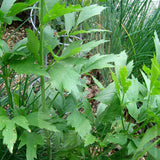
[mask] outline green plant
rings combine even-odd
[[[45,148],[41,147],[43,150],[41,157],[46,159],[45,155],[47,154],[47,159],[52,159],[53,155],[57,158],[62,156],[68,158],[73,156],[71,151],[76,151],[78,158],[80,152],[79,145],[83,146],[83,139],[91,131],[91,126],[90,122],[87,118],[88,114],[81,114],[78,110],[79,107],[87,107],[86,109],[91,112],[91,107],[87,101],[85,102],[86,96],[83,91],[85,86],[83,80],[80,80],[81,75],[93,69],[102,68],[112,66],[109,62],[113,62],[116,56],[101,56],[98,54],[89,59],[85,58],[85,54],[96,46],[103,43],[107,42],[106,40],[92,41],[88,43],[84,44],[80,41],[75,41],[68,46],[60,55],[61,49],[55,54],[53,50],[59,43],[57,37],[53,37],[54,30],[46,24],[50,22],[50,21],[65,14],[65,18],[66,18],[72,15],[73,19],[68,19],[65,25],[67,37],[82,33],[98,32],[102,30],[80,31],[76,31],[77,26],[87,19],[100,13],[100,12],[106,8],[94,5],[82,8],[78,5],[65,7],[67,6],[56,1],[47,1],[41,0],[39,13],[40,13],[40,36],[36,33],[30,30],[27,30],[27,38],[20,41],[12,48],[9,49],[5,41],[1,41],[1,52],[0,56],[1,74],[1,78],[4,82],[6,91],[2,96],[7,95],[8,103],[4,103],[0,110],[0,118],[2,123],[0,124],[1,138],[9,150],[12,155],[10,156],[13,160],[15,150],[18,154],[18,150],[24,146],[26,146],[26,158],[29,160],[37,157],[36,152],[37,146],[45,144]],[[10,1],[4,0],[1,7],[1,30],[5,30],[7,24],[11,24],[13,20],[17,20],[15,17],[16,14],[26,9],[37,1],[32,1],[20,3],[14,3],[15,1]],[[41,81],[39,88],[40,90],[35,96],[32,87],[31,89],[29,75],[32,74],[39,76]],[[17,84],[15,90],[12,82],[16,74],[26,74],[25,81],[22,86]],[[54,59],[53,59],[46,69],[44,66],[44,56],[48,54],[50,51]],[[46,3],[52,4],[53,7],[47,9]],[[72,137],[73,139],[73,145],[68,144]],[[73,12],[79,12],[78,18]],[[82,106],[83,103],[87,103],[89,106]],[[2,152],[2,157],[5,158],[6,154]],[[81,51],[81,59],[77,54]],[[45,82],[45,78],[49,78],[49,82]],[[73,120],[78,117],[78,121],[76,120],[73,124]],[[52,141],[58,144],[53,146]],[[63,95],[67,91],[67,96]],[[19,83],[21,85],[21,78]],[[65,114],[67,119],[64,118]],[[71,114],[67,116],[67,113]],[[72,23],[67,23],[69,21]]]
[[[147,158],[151,157],[156,160],[158,159],[160,152],[158,148],[154,145],[159,143],[160,139],[159,138],[160,131],[159,126],[159,97],[160,93],[159,86],[159,77],[160,73],[159,62],[159,51],[160,43],[157,35],[155,31],[155,38],[154,38],[156,50],[156,55],[152,60],[151,70],[144,65],[141,73],[144,79],[144,83],[140,83],[131,73],[133,68],[133,62],[131,62],[126,65],[127,61],[127,56],[125,52],[121,52],[118,61],[115,62],[115,75],[112,71],[112,77],[114,82],[110,83],[107,87],[96,96],[95,99],[101,102],[98,107],[96,123],[96,133],[93,134],[100,138],[96,142],[101,141],[104,147],[103,151],[110,149],[114,149],[118,145],[120,145],[118,150],[110,156],[108,155],[111,159],[130,159],[135,160],[141,157],[147,152]],[[103,152],[99,156],[104,156]]]
[[[64,48],[62,45],[57,52],[54,48],[59,45],[58,36],[62,34],[66,34],[66,38],[64,44],[70,36],[89,33],[106,32],[107,30],[98,29],[84,30],[77,30],[81,23],[101,13],[106,7],[95,5],[87,6],[83,8],[79,5],[69,5],[51,0],[39,0],[39,6],[40,24],[39,28],[40,36],[27,28],[27,38],[20,41],[12,48],[9,49],[5,41],[0,40],[0,61],[1,71],[0,76],[3,84],[1,93],[2,98],[6,97],[6,101],[2,103],[0,110],[0,156],[2,160],[25,159],[21,152],[26,154],[26,160],[33,160],[34,158],[48,160],[55,159],[114,159],[137,159],[147,152],[147,157],[157,160],[160,151],[154,145],[159,142],[159,137],[160,132],[159,127],[159,77],[160,73],[159,64],[159,54],[160,43],[157,35],[155,31],[156,56],[152,60],[151,70],[144,65],[142,73],[144,80],[144,84],[138,81],[131,73],[134,66],[133,60],[127,64],[127,55],[124,51],[119,54],[102,55],[98,53],[86,59],[86,53],[98,46],[108,42],[108,40],[95,40],[85,43],[83,41],[75,39],[68,47]],[[101,91],[94,99],[100,102],[96,114],[94,113],[87,97],[86,74],[92,70],[110,68],[113,81],[106,87],[102,86],[97,79],[93,78],[95,82],[99,87]],[[17,13],[36,2],[31,1],[20,3],[16,3],[12,2],[10,6],[7,5],[8,0],[4,0],[2,6],[1,29],[7,22],[11,23]],[[65,30],[54,36],[54,31],[49,24],[53,20],[60,16],[64,16]],[[48,65],[46,69],[44,66],[44,56],[51,53],[53,59]],[[12,84],[18,73],[20,78],[18,83]],[[72,15],[72,19],[68,18]]]

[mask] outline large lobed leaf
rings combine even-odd
[[[50,118],[49,114],[44,112],[38,111],[40,112],[35,112],[31,113],[26,117],[28,121],[29,125],[38,127],[42,129],[46,129],[50,131],[58,132],[57,128],[54,126],[56,125],[54,125],[49,122]]]
[[[69,92],[74,92],[78,97],[79,92],[77,84],[78,85],[80,85],[80,83],[79,79],[80,75],[76,72],[73,66],[74,65],[69,64],[64,61],[60,61],[62,62],[58,62],[54,64],[50,71],[51,82],[53,86],[55,86],[58,90],[62,91],[62,89],[64,89],[68,91]]]
[[[9,63],[10,67],[14,69],[18,74],[24,73],[28,75],[31,74],[33,74],[43,76],[49,77],[48,73],[46,72],[44,68],[41,68],[41,66],[37,64],[35,64],[34,60],[30,55],[29,57],[22,60],[20,60],[14,61]]]
[[[88,119],[85,118],[84,115],[79,112],[80,111],[75,110],[75,111],[71,113],[72,114],[68,116],[67,121],[68,125],[70,125],[75,128],[76,132],[78,132],[78,133],[83,139],[86,135],[90,134],[91,128],[92,128]]]
[[[3,139],[3,143],[7,145],[8,148],[11,153],[13,152],[13,147],[17,139],[17,136],[16,125],[20,126],[25,129],[29,131],[30,133],[30,130],[28,126],[29,126],[28,122],[24,116],[16,116],[12,119],[10,120],[7,115],[5,111],[1,108],[0,109],[0,122],[1,120],[0,126],[0,130],[2,130],[2,134],[4,138]]]
[[[23,116],[20,115],[16,116],[12,119],[14,123],[18,125],[19,126],[20,126],[25,129],[29,132],[31,132],[31,129],[30,131],[28,120]]]
[[[11,120],[9,120],[9,119],[4,122],[5,123],[5,127],[2,132],[3,138],[4,136],[3,141],[3,143],[6,144],[10,152],[13,153],[13,149],[14,143],[15,143],[17,139],[17,135],[15,123]]]
[[[40,135],[33,133],[24,132],[20,137],[20,141],[21,141],[18,148],[19,148],[19,149],[25,145],[26,145],[26,156],[27,160],[34,160],[34,158],[37,158],[37,154],[36,153],[37,149],[37,145],[43,145],[44,140],[43,139],[42,135]]]
[[[117,59],[116,55],[103,55],[97,54],[93,56],[87,61],[86,62],[83,66],[81,72],[82,73],[86,73],[90,71],[90,70],[97,69],[102,69],[108,67],[112,67],[114,66],[110,63],[113,62],[116,60],[116,57]]]

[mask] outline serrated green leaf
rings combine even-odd
[[[69,34],[70,35],[75,35],[83,33],[87,33],[100,32],[112,32],[108,30],[98,29],[90,29],[92,30],[84,31],[86,30],[81,30],[75,31]]]
[[[28,2],[16,3],[12,6],[8,12],[7,16],[14,16],[22,11],[24,10],[22,9],[26,9],[25,8],[34,4],[39,0],[29,0]],[[9,1],[8,3],[10,3]]]
[[[16,0],[3,0],[2,3],[1,7],[1,11],[2,11],[7,14],[9,10],[13,5]]]
[[[139,83],[137,79],[133,77],[131,81],[132,84],[127,91],[125,95],[124,102],[122,103],[125,103],[130,115],[136,120],[137,120],[139,111],[138,112],[137,103],[139,96],[139,91],[140,91],[139,87]]]
[[[77,21],[77,25],[78,25],[82,22],[96,15],[99,15],[105,8],[106,7],[98,6],[95,4],[96,5],[91,5],[83,8],[82,11],[81,11]]]
[[[3,143],[6,144],[10,152],[13,153],[13,147],[17,139],[17,134],[14,121],[8,119],[5,123],[5,127],[2,132],[3,138],[4,136],[3,140]]]
[[[98,118],[100,114],[104,112],[107,107],[108,106],[102,103],[101,102],[98,106],[96,114]]]
[[[128,100],[134,102],[132,101],[136,102],[139,101],[137,99],[139,98],[139,94],[140,88],[139,89],[140,84],[136,78],[132,77],[133,78],[129,81],[131,81],[131,85],[127,91],[125,96],[126,96]],[[125,101],[125,103],[127,102],[129,101]]]
[[[111,134],[113,133],[108,133],[105,138],[105,140],[110,141],[108,142],[113,143],[123,145],[127,143],[127,135],[123,133]]]
[[[27,160],[34,160],[34,158],[37,158],[37,154],[36,153],[37,149],[37,145],[43,145],[44,140],[43,139],[42,135],[40,135],[33,133],[23,132],[23,134],[19,137],[21,138],[19,138],[21,142],[20,143],[18,148],[20,149],[22,146],[26,145],[26,156]]]
[[[138,115],[139,113],[136,102],[128,102],[128,104],[126,104],[126,108],[127,108],[130,115],[136,120],[138,119]]]
[[[99,94],[95,96],[95,99],[101,102],[102,103],[107,104],[105,105],[109,105],[112,101],[116,91],[115,88],[115,84],[114,83],[110,83],[104,90],[99,93],[97,93]]]
[[[0,123],[1,121],[0,126],[0,130],[3,130],[6,124],[6,123],[9,119],[7,115],[5,110],[1,108],[0,109]]]
[[[128,155],[132,154],[133,153],[134,153],[137,148],[135,144],[134,144],[131,140],[127,146],[128,150]]]
[[[88,52],[94,48],[100,45],[101,44],[106,43],[104,42],[109,42],[109,40],[97,40],[99,41],[94,40],[93,41],[86,43],[81,46],[81,52]]]
[[[1,121],[0,126],[0,130],[3,130],[5,127],[7,120],[8,122],[8,117],[5,115],[1,115],[0,118],[0,123]]]
[[[84,141],[84,145],[85,147],[96,142],[96,137],[90,134],[88,135],[86,135]]]
[[[73,5],[71,5],[67,7],[66,8],[66,4],[60,4],[59,2],[57,3],[53,6],[51,10],[49,10],[49,11],[43,18],[43,22],[46,23],[49,21],[50,21],[56,18],[66,14],[68,13],[77,12],[75,11],[80,11],[81,9],[80,5],[71,6]]]
[[[60,100],[58,96],[57,97],[54,103],[56,102],[57,104],[55,105],[60,109],[62,108],[62,110],[64,110],[63,114],[67,112],[71,112],[74,111],[75,107],[77,105],[77,102],[74,96],[73,96],[73,94],[70,94],[66,98],[63,97],[63,95],[61,97],[63,98],[63,100],[62,99],[60,104]],[[63,104],[61,104],[61,103],[64,103],[64,108],[62,108],[63,107]],[[63,102],[63,101],[65,101]]]
[[[84,115],[89,121],[90,119],[91,124],[94,120],[94,117],[91,105],[90,104],[87,99],[83,99],[82,102],[82,106],[84,109]]]
[[[24,73],[28,75],[33,74],[43,76],[49,77],[49,74],[44,70],[46,69],[41,68],[41,66],[37,64],[34,63],[34,59],[30,56],[31,57],[28,57],[22,60],[19,60],[12,62],[9,63],[10,67],[14,69],[14,71],[15,69],[17,73],[20,74]]]
[[[131,81],[127,81],[127,70],[126,66],[124,66],[120,68],[120,73],[119,71],[120,77],[120,79],[121,85],[123,89],[124,95],[126,93],[128,89],[131,85]]]
[[[21,40],[15,44],[11,51],[13,53],[17,51],[17,52],[22,50],[22,49],[26,48],[27,40],[27,38],[25,38]]]
[[[77,41],[73,42],[63,51],[61,56],[63,57],[67,57],[75,54],[79,52],[80,52],[80,46],[82,42],[83,41]],[[78,51],[77,51],[74,49],[78,48]],[[75,53],[75,51],[76,51],[76,52]]]
[[[52,26],[48,25],[44,28],[43,33],[44,38],[43,36],[44,39],[44,55],[48,54],[49,53],[48,48],[49,45],[52,51],[59,43],[58,39],[56,39],[58,38],[53,36],[54,34],[54,30],[50,27]]]
[[[66,89],[69,92],[74,92],[78,97],[79,93],[79,90],[77,85],[80,85],[80,83],[79,79],[80,75],[75,71],[73,65],[66,63],[64,62],[66,61],[62,61],[60,62],[54,64],[56,65],[52,65],[54,66],[50,69],[50,73],[51,81],[52,85],[58,89],[60,91],[62,91],[62,89]]]
[[[63,137],[62,150],[65,151],[66,151],[74,149],[82,143],[82,141],[79,135],[73,130],[69,130],[70,131],[66,133],[62,135],[64,136]]]
[[[17,124],[19,126],[20,126],[25,129],[29,132],[31,132],[30,127],[29,129],[29,124],[27,120],[24,116],[19,115],[17,116],[16,116],[12,119],[16,125]]]
[[[74,25],[75,25],[75,13],[73,12],[74,13],[69,13],[64,15],[65,21],[65,28],[67,32],[68,35],[69,33]]]
[[[87,61],[86,62],[83,66],[81,70],[81,73],[86,73],[94,69],[102,69],[108,67],[112,67],[114,66],[110,63],[113,62],[114,62],[116,58],[116,56],[114,55],[103,55],[97,54],[93,56]]]
[[[91,128],[92,128],[89,122],[90,121],[86,119],[83,114],[82,115],[79,111],[75,110],[75,111],[71,113],[72,114],[68,116],[67,121],[68,125],[70,125],[75,128],[76,132],[78,132],[78,134],[82,137],[80,138],[84,138],[86,135],[90,134]]]
[[[10,52],[5,53],[2,57],[2,59],[3,63],[8,65],[9,63],[13,63],[14,61],[19,60],[23,57],[27,55],[26,54],[22,52],[12,52],[14,53]]]
[[[119,98],[118,99],[117,95],[114,95],[110,104],[111,105],[108,105],[105,109],[99,116],[100,117],[97,117],[96,121],[101,122],[108,123],[106,122],[111,122],[117,118],[119,118],[121,114],[121,108]]]
[[[156,51],[156,58],[158,62],[159,66],[160,64],[160,42],[158,38],[157,32],[155,30],[154,35],[155,36],[154,40]]]
[[[27,41],[28,39],[27,47],[30,52],[31,52],[36,59],[37,60],[39,61],[39,54],[38,56],[39,48],[39,42],[38,38],[32,30],[26,29],[27,33]]]
[[[54,125],[49,122],[50,118],[50,115],[44,112],[38,111],[40,112],[35,112],[31,113],[26,117],[28,121],[29,125],[35,126],[40,128],[42,129],[46,129],[50,131],[58,132],[58,131],[55,126],[56,125]]]

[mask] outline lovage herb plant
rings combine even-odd
[[[137,78],[132,75],[132,71],[134,64],[132,61],[127,64],[127,56],[124,50],[119,54],[102,55],[98,53],[88,58],[85,56],[97,46],[108,42],[108,40],[95,40],[85,43],[85,40],[76,37],[80,34],[88,34],[98,32],[107,32],[107,30],[96,29],[86,30],[79,30],[81,24],[85,21],[92,17],[100,14],[106,8],[95,4],[83,7],[79,5],[71,5],[55,0],[31,0],[24,2],[16,3],[15,0],[3,0],[0,10],[1,31],[14,21],[16,14],[30,8],[34,3],[38,2],[38,6],[34,8],[39,16],[39,29],[35,32],[27,29],[27,37],[20,41],[12,48],[8,48],[6,41],[0,40],[0,65],[1,69],[0,76],[3,83],[2,90],[0,95],[4,101],[1,105],[0,110],[0,154],[1,160],[6,159],[21,159],[34,160],[34,158],[48,160],[57,159],[120,159],[135,160],[147,153],[147,157],[157,160],[159,156],[159,151],[157,147],[160,133],[159,126],[159,76],[160,72],[159,65],[159,54],[160,43],[156,31],[154,40],[156,48],[156,54],[152,60],[152,64],[151,69],[144,66],[141,72],[144,79],[144,83],[140,83]],[[92,108],[87,98],[86,83],[85,75],[95,69],[102,69],[108,67],[110,68],[113,81],[106,88],[93,76],[94,81],[100,89],[100,92],[93,98],[100,102],[96,113],[93,113]],[[63,17],[64,25],[64,30],[55,32],[50,24],[59,17]],[[44,57],[49,54],[52,54],[52,59],[45,68],[44,61]],[[21,82],[13,83],[18,74]],[[61,36],[65,37],[61,43],[59,38]],[[69,41],[72,36],[73,42]]]
[[[84,89],[84,80],[80,80],[81,74],[88,72],[89,70],[111,66],[113,66],[109,63],[114,61],[115,55],[105,56],[98,54],[89,59],[85,58],[85,54],[100,44],[107,42],[106,40],[94,41],[84,44],[82,40],[75,41],[62,51],[61,56],[57,55],[61,49],[55,54],[53,50],[59,43],[58,38],[54,34],[54,30],[47,24],[51,21],[59,17],[64,15],[67,20],[65,23],[65,27],[66,39],[70,37],[82,33],[99,32],[103,30],[80,31],[76,31],[79,25],[85,20],[98,14],[105,9],[104,7],[93,5],[83,8],[78,5],[73,6],[71,5],[66,7],[65,3],[61,3],[57,1],[48,1],[40,0],[38,6],[40,23],[39,30],[40,34],[39,36],[37,31],[35,34],[32,30],[27,30],[27,38],[20,41],[12,48],[9,49],[5,41],[1,40],[1,52],[0,56],[1,74],[1,78],[4,82],[6,90],[7,100],[7,104],[0,107],[0,118],[2,123],[0,124],[1,136],[3,140],[3,144],[7,145],[9,151],[12,155],[24,146],[26,146],[26,158],[29,160],[37,158],[36,149],[37,151],[37,145],[46,145],[46,147],[40,156],[46,159],[50,159],[64,157],[73,157],[71,150],[77,150],[75,156],[83,155],[79,149],[79,145],[83,145],[83,139],[91,132],[91,123],[88,119],[89,114],[82,114],[77,110],[84,105],[89,112],[91,112],[91,107],[85,98]],[[13,20],[16,20],[15,15],[38,1],[32,1],[17,3],[14,1],[3,0],[1,7],[1,30],[6,28],[7,24],[11,24]],[[40,77],[40,92],[35,96],[30,84],[30,75],[33,74]],[[13,89],[12,82],[17,74],[27,75],[23,87]],[[46,69],[44,66],[44,56],[48,54],[50,51],[54,59],[50,63]],[[72,19],[68,20],[70,15],[72,15]],[[67,147],[68,152],[66,154],[65,151]],[[6,153],[2,157],[6,158]],[[63,117],[68,114],[67,118]],[[68,141],[72,142],[73,144],[68,143]],[[81,57],[79,57],[79,53],[81,53]],[[113,56],[113,60],[109,59]],[[18,89],[20,93],[16,93]],[[67,96],[65,96],[65,92],[67,92]],[[71,23],[66,22],[71,21]]]

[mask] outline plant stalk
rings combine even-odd
[[[40,64],[43,69],[44,67],[44,62],[43,47],[43,38],[44,40],[43,34],[44,26],[43,22],[44,12],[44,0],[40,0],[41,3],[39,4],[41,4],[40,9],[41,7],[40,14]],[[40,77],[41,81],[41,98],[42,106],[42,110],[45,110],[45,77],[43,76]]]
[[[44,45],[43,47],[44,35],[43,37],[44,27],[45,25],[43,21],[44,13],[45,0],[40,0],[40,64],[42,68],[46,67],[44,65],[44,55],[43,51]],[[42,107],[42,111],[45,111],[46,110],[45,93],[45,77],[43,76],[40,77],[41,81],[41,97]],[[47,148],[48,160],[52,160],[52,150],[50,137],[49,134],[50,136],[50,131],[45,130],[45,134],[47,139]]]

